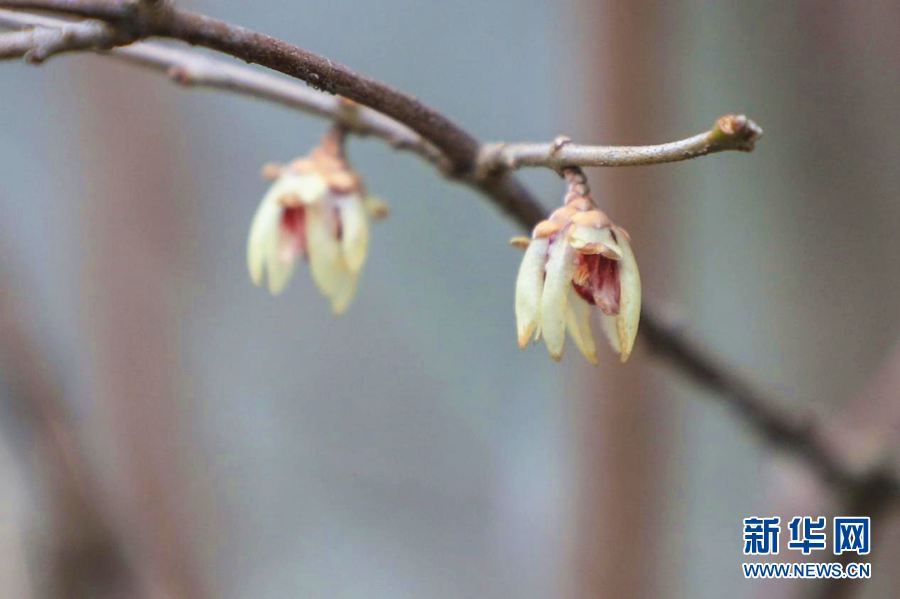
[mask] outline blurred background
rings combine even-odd
[[[593,368],[571,347],[562,364],[554,364],[541,346],[521,353],[515,346],[513,290],[520,254],[506,244],[519,231],[468,189],[446,183],[420,161],[370,140],[352,140],[348,152],[372,191],[391,203],[392,217],[376,227],[358,298],[346,316],[335,320],[302,266],[277,300],[249,283],[244,248],[251,217],[265,189],[259,167],[306,153],[326,127],[314,117],[226,94],[181,90],[150,73],[93,56],[55,58],[38,70],[16,62],[0,65],[0,421],[0,597],[391,597],[794,597],[819,592],[814,580],[768,586],[742,578],[742,518],[754,516],[834,515],[833,499],[804,468],[769,451],[731,414],[639,345],[626,367],[607,351]],[[834,439],[867,459],[900,436],[900,360],[898,352],[900,147],[892,134],[900,100],[900,2],[677,2],[619,0],[306,1],[185,1],[180,4],[285,39],[412,93],[487,140],[548,140],[563,132],[584,143],[641,144],[668,141],[703,131],[726,112],[747,112],[767,131],[756,152],[646,168],[587,171],[596,195],[612,218],[630,231],[643,272],[645,297],[758,385],[800,409],[813,407],[845,431]],[[873,580],[844,590],[870,597],[897,596],[900,529],[890,518],[874,529]],[[551,210],[563,192],[559,179],[544,171],[522,173]]]

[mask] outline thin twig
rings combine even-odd
[[[193,53],[145,43],[113,51],[113,56],[167,72],[174,81],[183,85],[224,89],[277,102],[333,119],[358,135],[376,134],[396,147],[414,150],[444,170],[448,168],[439,151],[407,127],[374,110],[349,108],[333,96],[289,83],[276,77]],[[504,169],[542,166],[558,170],[573,166],[624,166],[647,165],[686,160],[728,150],[752,151],[763,130],[744,115],[726,115],[718,120],[712,130],[687,139],[653,146],[597,146],[573,144],[566,137],[547,143],[498,143],[485,145],[479,153],[476,170],[482,174]],[[25,58],[27,62],[41,63],[52,55],[71,51],[106,50],[133,42],[134,36],[102,21],[71,22],[0,9],[0,24],[10,27],[30,26],[36,28],[0,36],[0,59]]]
[[[442,151],[450,164],[449,176],[474,187],[528,230],[544,217],[545,210],[507,170],[518,166],[621,165],[650,164],[697,157],[725,150],[750,151],[762,130],[744,116],[725,116],[709,132],[678,142],[643,148],[611,148],[576,146],[561,138],[550,144],[515,144],[484,146],[447,118],[408,95],[329,60],[292,45],[219,20],[166,6],[150,11],[132,3],[91,0],[0,0],[0,6],[59,12],[84,17],[104,19],[146,37],[167,37],[202,46],[293,76],[330,93],[339,94],[394,118]],[[646,307],[642,312],[641,334],[648,347],[736,410],[757,435],[810,464],[828,483],[844,494],[853,494],[873,485],[895,499],[900,493],[900,480],[891,467],[857,471],[837,448],[830,446],[818,431],[813,416],[781,409],[777,401],[755,390],[752,385],[728,371]],[[274,100],[264,86],[254,88],[253,96]],[[311,109],[315,112],[335,119],[335,111]],[[135,48],[116,50],[116,54],[130,52]],[[241,92],[230,85],[216,86]],[[293,106],[306,110],[302,102]]]
[[[1,5],[5,7],[17,9],[54,12],[87,18],[93,18],[108,21],[121,21],[134,17],[139,3],[127,0],[42,0],[35,1],[21,0],[8,0]]]
[[[465,173],[471,171],[480,146],[475,137],[453,123],[445,116],[416,99],[381,82],[357,73],[350,68],[274,38],[209,17],[163,4],[156,8],[128,1],[74,0],[6,0],[0,7],[43,10],[78,16],[103,19],[124,26],[144,37],[169,37],[222,52],[252,63],[261,65],[305,81],[313,87],[342,96],[383,113],[405,124],[440,148],[448,158],[454,172]]]
[[[269,101],[333,120],[357,135],[379,137],[395,148],[414,152],[440,168],[447,167],[440,151],[406,126],[374,110],[343,101],[339,98],[273,75],[208,57],[194,51],[174,49],[150,42],[143,42],[101,53],[107,56],[167,74],[173,82],[184,86],[225,90]],[[37,46],[37,36],[52,37],[62,28],[77,26],[81,24],[54,18],[0,9],[0,28],[36,27],[37,29],[0,35],[0,58],[22,57]],[[93,50],[89,45],[82,50]]]
[[[561,138],[549,143],[503,143],[489,144],[484,147],[479,158],[479,168],[486,172],[501,168],[512,169],[541,166],[559,170],[569,167],[613,167],[651,165],[692,159],[723,151],[752,151],[763,130],[745,115],[727,115],[718,119],[711,130],[686,139],[658,145],[629,147],[621,146],[598,146],[574,144],[567,138]]]
[[[87,20],[73,23],[63,23],[54,28],[40,27],[16,32],[0,36],[0,60],[24,58],[28,63],[39,64],[56,54],[89,50],[103,50],[132,42],[135,38],[119,28],[98,20]]]
[[[487,164],[478,164],[483,149],[476,138],[436,111],[411,96],[358,73],[347,67],[276,39],[202,15],[167,6],[142,10],[132,2],[99,2],[93,0],[4,0],[0,6],[48,10],[127,23],[128,29],[138,32],[141,37],[157,36],[177,39],[223,52],[246,61],[263,65],[305,81],[310,85],[331,93],[341,95],[390,116],[407,125],[441,149],[448,157],[453,172],[461,176],[505,166],[574,166],[648,164],[691,158],[729,149],[749,149],[762,131],[748,119],[724,117],[722,126],[684,142],[639,148],[614,148],[571,145],[558,152],[553,144],[515,144],[486,155]]]

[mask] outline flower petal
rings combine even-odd
[[[252,282],[258,286],[262,284],[263,275],[265,268],[267,249],[273,238],[277,237],[282,208],[277,200],[277,196],[268,193],[259,205],[252,221],[248,238],[247,255],[248,267]]]
[[[317,203],[325,197],[329,190],[328,184],[326,179],[317,173],[313,172],[307,173],[290,173],[282,177],[287,192],[296,194],[300,199],[303,204],[309,205]]]
[[[338,316],[344,313],[350,305],[356,294],[359,273],[353,272],[345,268],[337,277],[335,292],[331,299],[332,312],[334,316]]]
[[[619,278],[621,290],[618,315],[616,317],[616,331],[620,346],[621,362],[626,362],[631,354],[639,325],[641,306],[641,285],[640,276],[637,264],[627,233],[617,227],[615,229],[616,236],[622,249],[622,258],[619,262]]]
[[[344,259],[349,269],[354,273],[359,272],[365,261],[367,253],[369,240],[369,231],[366,210],[359,196],[353,195],[339,198],[337,204],[341,221],[341,243]]]
[[[542,293],[540,318],[542,333],[550,355],[554,360],[559,361],[562,357],[565,341],[566,317],[568,292],[571,286],[572,279],[575,269],[575,252],[567,242],[558,238],[555,243],[551,244],[546,269],[546,277]]]
[[[288,233],[279,229],[276,233],[270,237],[266,249],[266,257],[268,284],[269,291],[273,295],[278,295],[284,290],[292,275],[296,261],[293,253],[289,251],[284,251],[284,247],[292,243],[292,239]]]
[[[254,285],[261,285],[264,270],[266,250],[270,237],[276,235],[281,214],[281,206],[267,195],[259,205],[252,221],[248,238],[247,255],[248,268]]]
[[[344,265],[339,243],[334,234],[334,213],[330,206],[317,205],[307,209],[306,220],[306,231],[311,273],[314,282],[322,294],[329,298],[334,297]]]
[[[617,315],[607,315],[600,312],[601,327],[611,346],[614,352],[618,354],[622,354],[621,345],[619,338],[617,324],[616,325]]]
[[[571,227],[568,236],[568,242],[575,249],[582,253],[589,254],[601,254],[608,258],[615,260],[621,259],[622,251],[619,245],[613,237],[610,229],[606,227],[602,228],[596,228],[578,225]]]
[[[570,288],[569,293],[566,325],[568,332],[579,349],[590,363],[598,364],[596,345],[591,328],[591,306],[579,296]]]
[[[549,242],[545,239],[534,239],[526,249],[521,263],[516,283],[515,298],[515,308],[517,323],[518,344],[520,348],[525,348],[535,330],[540,316],[541,304],[544,282],[544,268],[547,258],[546,254]]]

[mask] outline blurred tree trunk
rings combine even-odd
[[[686,165],[589,173],[594,188],[610,215],[632,233],[648,297],[678,299],[699,335],[761,386],[774,382],[785,399],[838,415],[877,367],[899,330],[892,315],[900,292],[896,231],[900,221],[900,185],[891,168],[900,152],[891,135],[884,135],[886,115],[895,115],[900,93],[898,82],[900,4],[883,3],[860,10],[854,3],[770,2],[735,4],[693,3],[674,10],[659,3],[580,0],[577,13],[582,60],[579,68],[580,125],[572,137],[602,143],[648,143],[674,139],[728,110],[747,110],[768,131],[759,151],[748,158],[717,158]],[[737,568],[741,554],[731,545],[720,544],[722,559],[712,564],[689,563],[679,577],[637,571],[636,561],[661,557],[657,535],[680,525],[730,543],[722,522],[738,522],[743,515],[727,504],[751,493],[764,499],[774,486],[757,464],[771,464],[771,454],[761,445],[744,445],[751,454],[721,446],[721,438],[749,439],[736,422],[716,431],[716,409],[701,405],[704,429],[693,428],[694,453],[707,457],[727,478],[680,477],[699,484],[686,490],[694,499],[710,496],[710,510],[678,524],[655,484],[666,473],[667,421],[689,430],[699,424],[666,417],[679,408],[659,396],[638,348],[635,363],[620,369],[602,363],[596,383],[589,382],[578,417],[582,490],[577,527],[578,597],[679,595],[680,589],[659,588],[667,580],[711,589],[704,567]],[[819,499],[803,498],[804,484],[796,476],[778,477],[782,496],[793,497],[792,509],[819,510]],[[721,581],[741,582],[740,572],[726,572]],[[690,195],[677,189],[681,180],[690,182]],[[872,580],[869,593],[876,597],[880,582]],[[664,394],[678,397],[671,385]]]
[[[195,459],[185,429],[185,413],[190,404],[189,385],[182,372],[181,351],[183,340],[182,321],[190,288],[188,273],[192,204],[184,192],[189,187],[182,148],[184,140],[179,108],[168,99],[172,91],[157,79],[95,61],[80,71],[83,132],[81,141],[88,171],[85,176],[89,194],[84,233],[87,248],[84,296],[87,336],[91,339],[99,412],[112,437],[106,440],[113,458],[106,482],[121,527],[135,561],[145,598],[200,599],[209,595],[196,551],[200,545],[195,534],[209,514],[197,508],[194,496],[203,486],[190,484],[190,465]]]
[[[0,269],[0,380],[4,385],[3,400],[10,403],[2,407],[4,437],[19,450],[19,475],[31,479],[32,529],[24,545],[23,558],[29,562],[32,592],[19,591],[18,596],[31,596],[37,599],[56,599],[68,597],[116,598],[133,594],[132,578],[98,500],[93,473],[81,442],[59,372],[52,369],[46,352],[38,350],[34,289],[5,268]],[[15,556],[4,556],[3,562],[15,562]],[[19,585],[17,580],[8,580],[11,589]],[[0,597],[4,597],[10,589],[2,588]]]
[[[582,388],[575,410],[577,444],[574,596],[579,598],[660,596],[654,580],[640,564],[664,556],[666,499],[660,492],[659,480],[670,460],[665,398],[659,395],[640,338],[630,362],[622,367],[607,348],[605,339],[597,339],[601,346],[601,365],[596,369],[580,366]],[[581,142],[635,144],[667,140],[672,132],[666,127],[671,107],[665,93],[668,54],[659,51],[658,41],[666,37],[667,11],[651,0],[579,0],[577,7],[577,36],[580,58],[576,71],[579,106],[584,107],[570,136]],[[669,204],[659,201],[665,189],[664,171],[648,169],[589,169],[588,173],[596,199],[613,220],[631,232],[646,291],[657,291],[664,285],[669,242],[665,226]],[[571,350],[567,359],[580,362],[580,356]]]

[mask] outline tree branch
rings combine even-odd
[[[196,52],[174,49],[150,42],[141,42],[100,54],[128,63],[145,67],[168,75],[173,82],[188,87],[219,89],[265,100],[333,120],[357,135],[379,137],[396,149],[410,150],[440,168],[446,168],[446,162],[440,151],[406,126],[367,107],[359,106],[273,75],[204,56]],[[0,59],[25,57],[40,44],[39,38],[58,37],[59,28],[76,27],[82,25],[60,19],[0,9],[0,28],[34,27],[38,29],[0,35]],[[80,50],[96,50],[95,46],[87,45]]]
[[[472,187],[489,198],[494,205],[518,222],[531,227],[543,218],[545,210],[526,188],[506,173],[492,173],[488,176],[476,176],[475,170],[460,172],[448,157],[441,157],[439,148],[426,151],[430,160],[438,165],[446,176]],[[125,27],[130,31],[145,30],[141,36],[158,35],[165,37],[173,37],[160,34],[148,33],[157,21],[170,14],[171,9],[147,11],[142,12],[127,2],[117,2],[82,0],[52,0],[40,1],[2,0],[0,7],[25,8],[54,11],[77,16],[94,16],[108,19],[117,26]],[[303,102],[293,102],[299,98],[310,99],[310,94],[304,94],[305,88],[294,85],[286,95],[292,99],[287,102],[277,99],[280,94],[274,91],[271,82],[278,81],[277,87],[288,86],[286,82],[270,77],[265,81],[260,81],[256,72],[245,68],[228,65],[231,76],[241,72],[241,80],[247,90],[254,89],[254,95],[304,109]],[[311,112],[326,115],[333,119],[339,111],[319,96],[311,104]],[[393,129],[401,127],[415,132],[416,128],[410,123],[403,124],[376,111],[372,111],[373,120],[377,120],[381,126],[391,121]],[[379,89],[389,96],[383,101],[392,104],[404,101],[417,102],[409,96],[401,95],[400,100],[391,96],[397,93],[385,84],[379,84]],[[310,53],[279,41],[279,49],[276,55],[306,55]],[[435,140],[420,133],[419,138],[437,148],[445,147],[448,142],[439,138]],[[317,76],[312,72],[305,72],[306,77],[296,76],[314,86]],[[133,57],[132,48],[120,48],[114,54],[122,53]],[[265,54],[267,41],[261,41],[257,52]],[[480,146],[473,149],[471,161],[474,166]],[[123,19],[132,16],[136,21],[123,24]],[[334,65],[327,59],[316,57],[317,61]],[[390,141],[394,138],[389,134],[379,135]],[[382,128],[373,127],[371,132],[375,133]],[[17,13],[6,12],[6,18]],[[141,52],[142,58],[148,58],[147,53]],[[273,39],[255,34],[264,40]],[[155,59],[162,58],[157,50]],[[181,52],[181,58],[191,53]],[[345,96],[355,101],[359,97]],[[227,66],[218,61],[218,66]],[[39,18],[29,14],[28,18]],[[256,61],[267,66],[267,62]],[[254,62],[245,56],[247,62]],[[197,60],[196,55],[191,61]]]
[[[711,131],[680,142],[644,147],[608,147],[569,145],[560,149],[554,144],[516,144],[489,146],[495,149],[484,154],[476,138],[438,112],[416,99],[381,82],[355,72],[348,67],[271,37],[203,15],[175,8],[164,3],[120,2],[100,2],[96,0],[3,0],[0,6],[54,11],[124,23],[141,37],[167,37],[216,50],[251,63],[256,63],[300,79],[316,88],[345,97],[383,113],[405,124],[441,149],[447,155],[453,173],[468,175],[476,170],[491,171],[504,167],[547,166],[558,168],[569,166],[611,166],[653,164],[693,158],[716,152],[735,149],[749,152],[763,131],[746,117],[724,116]]]
[[[486,172],[502,169],[542,166],[558,170],[571,167],[612,167],[649,165],[688,160],[719,152],[736,150],[746,152],[753,151],[756,141],[762,136],[762,129],[745,115],[726,115],[718,119],[711,130],[683,140],[658,145],[629,147],[617,146],[595,146],[574,144],[568,137],[561,137],[550,143],[503,143],[489,144],[484,147],[479,158],[479,167]]]
[[[2,3],[4,7],[24,10],[47,11],[87,18],[91,18],[114,22],[122,21],[134,18],[138,11],[145,3],[134,0],[38,0],[34,1],[24,0],[8,0]]]
[[[448,157],[453,173],[465,174],[472,171],[480,144],[473,136],[440,113],[411,96],[381,82],[357,73],[350,68],[277,39],[203,15],[173,8],[168,8],[150,13],[150,17],[139,21],[141,30],[150,36],[170,37],[225,53],[251,63],[259,64],[305,81],[313,87],[334,94],[340,95],[385,114],[405,124],[437,146]]]
[[[821,419],[811,411],[800,411],[783,407],[780,402],[759,392],[754,387],[693,344],[674,326],[666,324],[654,314],[642,313],[641,330],[651,352],[663,357],[681,373],[720,397],[727,406],[743,417],[747,424],[773,447],[803,459],[821,478],[825,483],[840,493],[852,494],[864,488],[879,488],[879,494],[900,499],[900,475],[895,461],[880,461],[876,464],[859,467],[848,451],[835,445]]]
[[[751,151],[762,130],[745,116],[722,116],[711,131],[678,142],[640,148],[610,148],[573,145],[563,137],[550,144],[498,144],[483,147],[476,139],[447,118],[408,95],[329,60],[273,38],[205,16],[147,2],[116,2],[92,0],[0,0],[0,6],[59,12],[77,16],[102,19],[139,37],[167,37],[210,48],[243,60],[269,67],[333,94],[339,94],[378,112],[358,111],[368,124],[355,132],[369,132],[389,140],[397,138],[428,144],[447,159],[447,175],[477,189],[527,230],[545,216],[545,210],[508,171],[521,166],[545,166],[558,169],[567,166],[617,166],[660,163],[693,158],[727,150]],[[806,461],[837,491],[851,495],[873,488],[894,499],[900,494],[900,480],[892,467],[879,467],[861,471],[853,467],[847,456],[822,437],[815,416],[786,410],[774,399],[756,391],[753,386],[727,370],[644,306],[641,333],[648,347],[694,381],[713,392],[743,417],[752,431],[775,446]],[[145,43],[113,51],[113,55],[169,72],[176,81],[214,87],[247,94],[343,121],[340,100],[325,103],[321,96],[302,94],[296,85],[217,61],[205,63],[206,69],[196,68],[200,59],[189,52],[178,52]],[[384,132],[404,126],[403,136]]]
[[[24,58],[29,63],[40,64],[50,57],[59,53],[89,50],[104,50],[119,45],[131,43],[135,38],[118,28],[101,21],[88,20],[74,23],[64,23],[54,28],[40,27],[16,32],[0,36],[0,60]]]

